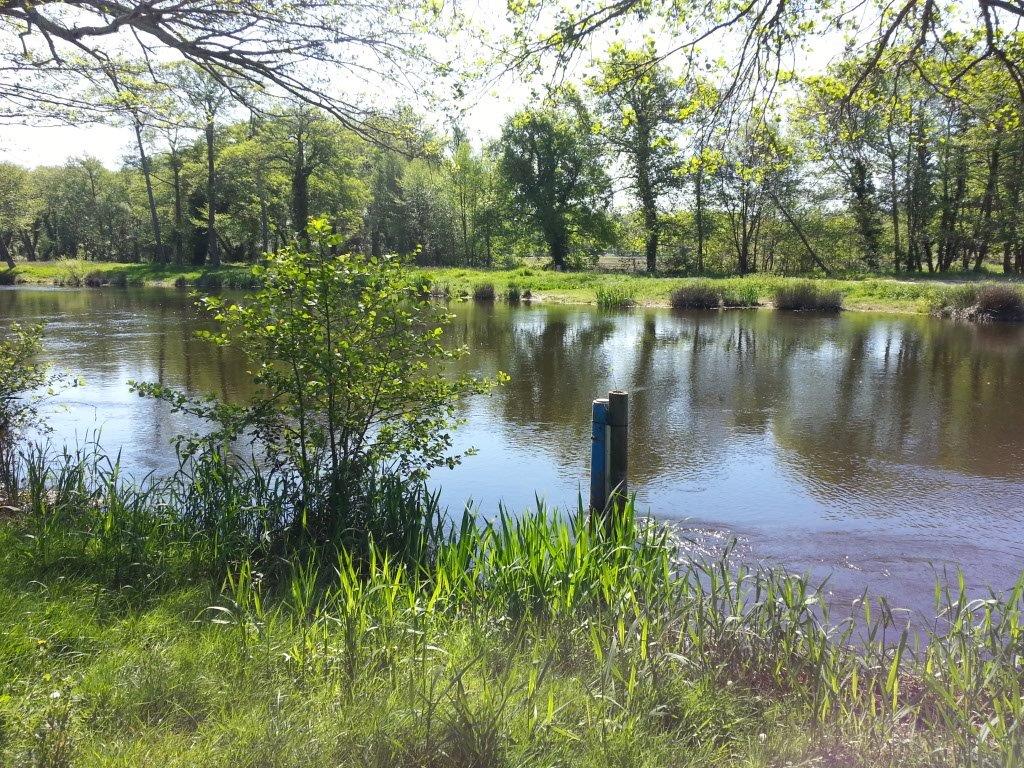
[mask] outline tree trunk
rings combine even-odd
[[[142,133],[142,128],[139,122],[135,120],[134,127],[147,194],[152,231],[154,237],[156,261],[161,264],[166,262],[166,255],[163,248],[159,219],[151,176],[149,159],[145,151]]]
[[[0,257],[7,265],[9,269],[13,270],[16,266],[11,249],[11,240],[13,239],[13,235],[7,235],[5,236],[0,236]]]
[[[893,232],[894,258],[894,272],[899,273],[902,260],[902,247],[900,233],[900,229],[897,181],[897,163],[895,154],[891,154],[889,159],[890,165],[891,215]]]
[[[703,272],[704,266],[704,241],[705,237],[704,222],[703,167],[700,167],[697,172],[695,183],[695,208],[697,244],[696,262],[695,267],[698,273]]]
[[[548,227],[546,237],[549,249],[549,254],[552,260],[554,267],[557,271],[564,271],[569,250],[568,243],[568,234],[564,226],[555,223]]]
[[[646,271],[650,274],[655,274],[657,267],[657,255],[660,236],[660,224],[653,200],[644,201],[644,214],[645,228],[647,232],[645,244]]]
[[[1000,137],[997,137],[989,156],[987,181],[981,207],[981,214],[975,235],[977,245],[976,256],[973,269],[976,273],[981,271],[988,253],[992,231],[991,225],[997,188],[1000,165]]]
[[[299,242],[307,246],[309,242],[306,230],[309,217],[309,201],[308,182],[311,171],[307,168],[305,154],[305,144],[300,134],[296,141],[296,155],[295,164],[292,170],[292,218]]]
[[[209,266],[216,269],[220,267],[220,253],[216,227],[215,200],[215,138],[214,123],[212,119],[208,119],[205,130],[207,154],[207,170],[208,174],[207,185],[207,261]]]

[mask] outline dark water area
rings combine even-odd
[[[499,502],[516,511],[532,505],[537,492],[552,506],[575,506],[579,492],[587,493],[590,400],[618,387],[631,392],[630,481],[641,508],[714,545],[738,538],[741,555],[825,578],[838,603],[848,603],[865,590],[928,614],[936,571],[961,567],[973,588],[1006,588],[1024,568],[1024,326],[970,326],[922,317],[848,313],[839,317],[793,316],[760,310],[678,314],[657,310],[616,313],[584,308],[456,305],[450,340],[471,349],[458,368],[486,375],[502,370],[512,376],[510,384],[467,403],[457,445],[479,450],[459,467],[434,475],[448,505],[458,509],[470,498],[485,514],[496,513]],[[74,443],[101,429],[101,442],[134,474],[171,472],[176,466],[171,437],[194,426],[162,404],[130,394],[127,380],[154,381],[238,402],[250,389],[242,359],[193,337],[206,322],[186,293],[170,290],[20,289],[0,290],[0,321],[45,322],[47,354],[59,370],[83,377],[87,385],[66,391],[48,408],[56,442]]]

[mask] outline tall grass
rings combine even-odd
[[[821,287],[810,281],[805,281],[796,284],[783,286],[776,291],[774,299],[775,309],[783,311],[798,311],[822,313],[836,313],[841,311],[843,307],[843,300],[840,292]]]
[[[286,479],[266,476],[262,468],[208,460],[177,476],[140,487],[124,481],[115,462],[91,450],[54,454],[34,449],[19,457],[18,518],[0,527],[0,589],[7,633],[1,646],[0,763],[20,766],[53,754],[115,764],[334,764],[348,761],[380,766],[562,764],[585,765],[1019,765],[1024,745],[1022,683],[1024,579],[1007,595],[971,600],[960,576],[941,583],[935,594],[940,625],[912,634],[886,605],[865,600],[858,621],[833,616],[822,591],[805,577],[735,563],[732,555],[697,557],[668,529],[639,518],[630,504],[612,526],[594,525],[582,507],[566,515],[544,507],[489,519],[470,509],[449,519],[429,493],[399,483],[374,494],[378,527],[314,550],[280,533],[290,513]]]
[[[596,301],[599,308],[606,309],[624,309],[632,307],[636,305],[635,293],[630,286],[621,284],[609,285],[596,288]]]
[[[673,291],[670,297],[670,303],[673,309],[680,310],[695,309],[704,310],[720,308],[721,300],[721,294],[708,282],[698,282],[690,285],[682,286]]]
[[[496,291],[493,283],[488,282],[484,283],[480,283],[474,286],[472,296],[474,301],[486,303],[495,301],[496,295]]]

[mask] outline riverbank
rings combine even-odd
[[[492,285],[499,301],[511,291],[520,296],[528,295],[534,302],[654,306],[669,306],[672,293],[682,287],[706,283],[725,296],[735,296],[737,301],[770,304],[779,289],[805,282],[806,278],[759,275],[713,278],[652,277],[602,272],[556,272],[527,266],[511,270],[489,270],[458,268],[421,268],[417,270],[437,293],[469,299],[480,286]],[[0,284],[25,284],[71,286],[161,286],[215,290],[223,288],[245,289],[254,285],[247,265],[226,265],[215,271],[201,268],[68,260],[19,264],[14,270],[0,269]],[[996,276],[953,275],[939,280],[932,276],[889,278],[875,277],[843,279],[811,277],[820,290],[839,292],[846,310],[927,313],[954,301],[962,284],[997,280]]]
[[[738,566],[728,558],[692,559],[666,531],[637,519],[629,508],[611,529],[593,528],[583,513],[565,516],[539,508],[489,524],[471,514],[444,534],[428,524],[415,537],[352,539],[341,552],[273,543],[256,532],[281,509],[254,510],[245,503],[246,477],[217,463],[192,468],[197,474],[140,490],[86,453],[63,458],[31,457],[38,474],[7,502],[0,527],[0,764],[14,766],[443,766],[491,768],[519,765],[623,766],[857,766],[1014,765],[1021,754],[1018,610],[1024,583],[1005,602],[991,601],[976,615],[962,590],[943,594],[945,631],[915,656],[897,620],[883,611],[864,621],[859,641],[843,623],[833,628],[825,599],[802,577]],[[419,497],[425,522],[437,521],[430,497]],[[213,501],[217,516],[204,525],[204,510]],[[207,497],[207,481],[215,481],[223,492]],[[394,512],[390,495],[377,512]]]

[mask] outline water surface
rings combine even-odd
[[[435,475],[451,507],[472,499],[487,513],[503,502],[515,510],[532,504],[537,491],[552,505],[575,505],[580,490],[587,491],[590,400],[618,387],[631,392],[630,481],[643,509],[716,541],[737,536],[745,554],[829,578],[838,599],[849,602],[864,589],[926,612],[936,569],[962,567],[971,585],[1004,588],[1024,566],[1024,326],[966,326],[928,318],[849,313],[837,318],[790,316],[765,310],[678,314],[658,310],[612,313],[585,308],[458,305],[450,339],[472,350],[459,368],[490,376],[500,369],[512,376],[509,385],[468,403],[458,444],[479,449],[458,468]],[[0,291],[0,319],[47,323],[47,353],[59,369],[84,377],[87,386],[66,391],[52,419],[58,441],[74,442],[100,427],[105,447],[122,451],[124,463],[137,474],[174,470],[171,437],[191,426],[161,403],[131,395],[127,380],[155,381],[232,400],[244,399],[250,387],[239,357],[193,338],[205,321],[185,293],[171,290],[56,290],[20,288]]]

